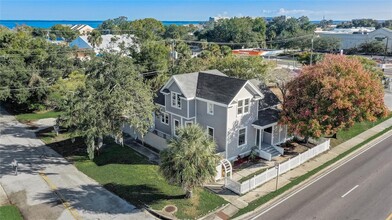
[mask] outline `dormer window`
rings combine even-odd
[[[175,92],[171,92],[171,106],[175,108],[181,109],[181,103],[180,94]]]
[[[238,103],[237,111],[237,115],[241,115],[244,114],[249,113],[249,110],[250,100],[248,97],[247,99],[239,100]]]

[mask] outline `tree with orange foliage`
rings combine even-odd
[[[355,122],[368,121],[374,121],[380,117],[385,117],[388,113],[383,100],[384,92],[379,78],[364,67],[358,59],[348,57],[340,55],[326,55],[323,60],[314,65],[304,67],[299,76],[287,84],[289,92],[283,105],[281,123],[287,124],[290,132],[294,134],[304,137],[306,143],[310,137],[317,138],[322,136],[334,134],[342,129],[351,127]]]

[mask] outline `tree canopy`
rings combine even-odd
[[[102,147],[104,136],[113,135],[117,137],[122,137],[122,128],[125,123],[129,124],[137,133],[144,134],[149,129],[153,120],[152,113],[156,110],[152,100],[153,94],[149,88],[143,81],[142,77],[136,71],[132,59],[118,54],[112,54],[104,53],[99,57],[95,57],[86,68],[86,82],[84,87],[80,87],[69,97],[70,103],[61,119],[61,125],[72,129],[75,136],[83,136],[86,141],[89,156],[92,160],[96,151]]]
[[[340,55],[326,55],[323,60],[312,66],[305,66],[298,77],[297,77],[287,85],[289,93],[283,106],[283,111],[281,119],[281,123],[287,124],[291,133],[302,136],[306,139],[310,137],[318,138],[324,135],[334,134],[342,129],[351,127],[354,123],[366,120],[373,121],[380,117],[386,116],[388,111],[385,106],[383,98],[384,94],[381,83],[378,77],[365,68],[359,60]]]
[[[0,95],[0,100],[6,101],[15,104],[21,105],[32,110],[45,107],[50,86],[54,84],[59,78],[65,77],[74,70],[81,67],[75,58],[73,49],[66,46],[53,44],[42,38],[32,36],[32,32],[27,32],[23,30],[15,31],[5,30],[0,32],[0,84],[1,88]]]
[[[211,25],[200,31],[195,33],[199,39],[205,39],[210,42],[222,42],[245,43],[249,43],[245,46],[251,47],[250,46],[262,46],[265,39],[266,24],[263,18],[239,17],[235,17],[228,19],[222,19],[216,22]],[[238,45],[234,45],[234,47],[239,47]]]

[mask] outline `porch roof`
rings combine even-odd
[[[280,117],[279,114],[280,114],[280,110],[272,108],[267,108],[269,109],[265,109],[258,112],[258,120],[257,120],[251,124],[260,127],[264,127],[271,124],[277,123]]]

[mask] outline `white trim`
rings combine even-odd
[[[160,121],[162,124],[169,125],[169,121],[170,119],[169,114],[165,112],[161,112],[160,119]],[[167,123],[162,120],[166,115],[167,117]]]
[[[207,114],[210,115],[214,115],[214,104],[211,102],[207,102]],[[209,108],[210,104],[212,107],[212,113],[208,110],[211,110]]]
[[[166,94],[162,91],[166,88],[171,86],[170,85],[174,82],[173,75],[165,84],[161,89],[160,92],[164,94]]]
[[[178,117],[183,118],[188,120],[193,119],[196,117],[192,117],[188,118],[177,114],[170,111],[164,111],[167,112]]]
[[[215,129],[213,127],[207,126],[207,135],[209,135],[209,129],[212,129],[213,133],[212,138],[214,141],[215,133]]]
[[[189,100],[185,100],[187,101],[187,116],[189,119]]]
[[[195,117],[195,123],[197,123],[197,101],[195,98],[194,102],[195,101],[194,107],[195,105],[195,110],[194,115],[195,113],[194,119]]]
[[[237,101],[237,105],[236,112],[237,117],[242,115],[249,114],[250,112],[251,102],[251,98],[243,98],[245,99],[241,99]],[[240,114],[238,114],[239,104],[240,101],[244,102],[243,103],[241,107],[242,109],[242,113]],[[248,103],[248,112],[245,112],[245,100],[249,100]]]
[[[262,97],[260,98],[264,98],[264,96],[260,91],[260,90],[256,88],[253,84],[248,81],[250,80],[247,80],[247,81],[237,93],[229,103],[230,106],[234,100],[235,100],[238,95],[245,87],[245,86],[249,84],[250,86],[254,91],[255,92],[259,95]]]
[[[173,134],[172,135],[176,137],[177,137],[177,135],[175,131],[176,127],[175,125],[175,121],[178,121],[179,123],[179,127],[181,127],[181,118],[180,120],[176,119],[173,118],[173,122],[172,131]]]
[[[264,129],[269,127],[274,126],[278,124],[277,122],[273,122],[275,123],[268,124],[264,126],[261,126],[252,124],[252,127],[259,129]]]
[[[200,100],[206,102],[210,102],[216,105],[224,107],[228,107],[228,105],[221,103],[205,99],[197,97],[195,98],[198,100]]]
[[[182,106],[181,99],[180,95],[182,94],[172,91],[171,90],[170,97],[170,103],[171,107],[181,110],[182,110]],[[173,105],[173,93],[175,96],[175,105]],[[178,108],[178,101],[180,102],[180,106]]]
[[[247,127],[242,127],[238,129],[237,134],[237,138],[238,136],[237,141],[237,147],[242,147],[247,145]],[[242,130],[245,129],[245,142],[241,145],[239,145],[239,143],[240,131]]]
[[[228,141],[229,131],[228,127],[229,119],[228,121],[229,115],[229,108],[226,108],[226,130],[225,145],[225,157],[227,160],[228,156]]]

